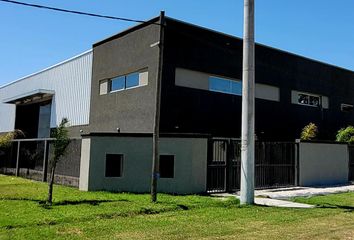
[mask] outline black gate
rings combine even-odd
[[[354,145],[350,145],[348,146],[349,156],[349,181],[354,181]]]
[[[297,147],[296,143],[282,142],[256,142],[255,147],[255,187],[258,188],[281,187],[292,186],[296,185]],[[240,189],[241,157],[241,145],[239,140],[231,139],[212,139],[209,141],[208,154],[207,184],[207,192],[233,192]]]

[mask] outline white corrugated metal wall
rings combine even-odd
[[[51,127],[56,127],[60,122],[63,117],[67,117],[70,121],[71,126],[85,125],[89,124],[90,97],[91,87],[92,59],[92,52],[91,50],[84,53],[58,64],[36,73],[0,87],[0,132],[6,132],[14,130],[15,120],[15,104],[4,104],[3,100],[33,91],[39,89],[53,90],[55,93],[52,103],[51,116]]]

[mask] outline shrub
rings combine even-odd
[[[309,123],[309,124],[305,126],[302,130],[300,138],[302,140],[312,140],[317,137],[318,130],[317,126],[313,123]]]
[[[337,132],[336,139],[337,142],[345,142],[353,144],[354,142],[354,127],[352,126],[347,126],[346,128],[342,128]]]
[[[6,148],[11,146],[11,141],[19,136],[24,136],[24,133],[20,130],[15,130],[15,131],[7,133],[0,135],[0,148]]]
[[[52,206],[53,185],[56,166],[61,157],[65,154],[67,148],[70,142],[70,140],[68,136],[68,122],[69,122],[67,118],[63,118],[60,124],[54,131],[52,135],[52,137],[56,139],[53,143],[54,149],[54,155],[52,159],[51,159],[49,163],[50,171],[50,179],[48,185],[48,194],[47,203]]]

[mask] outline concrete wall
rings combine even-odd
[[[152,137],[90,137],[83,138],[82,145],[81,165],[80,174],[80,190],[103,190],[118,191],[141,192],[149,192],[150,188],[152,161]],[[198,193],[206,191],[207,150],[207,139],[201,138],[161,138],[160,145],[160,154],[174,155],[174,178],[160,178],[158,182],[158,191],[161,192],[185,194],[188,193]],[[122,177],[105,177],[105,162],[106,154],[123,154],[123,166]]]
[[[299,185],[302,186],[331,185],[347,183],[348,181],[349,168],[348,155],[348,146],[345,144],[314,143],[301,142],[299,144]]]
[[[118,36],[101,43],[95,44],[93,49],[92,92],[91,96],[90,119],[90,132],[114,132],[119,127],[120,132],[139,133],[152,133],[153,129],[154,110],[156,82],[156,75],[158,64],[158,46],[150,47],[159,40],[159,29],[158,25],[148,25],[131,32],[123,32]],[[144,80],[146,85],[114,92],[109,92],[109,80],[115,77],[124,75],[142,70],[143,69],[148,71],[148,80]]]

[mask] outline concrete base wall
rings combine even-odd
[[[75,187],[79,187],[79,178],[75,177],[62,175],[58,174],[55,174],[54,183],[57,184],[67,186]],[[43,173],[42,171],[30,169],[20,168],[19,173],[19,177],[30,179],[38,181],[42,181],[43,177]],[[11,175],[16,175],[16,168],[0,168],[0,174]],[[48,172],[47,177],[48,180],[50,178],[50,174]]]
[[[348,177],[349,171],[348,167],[349,162],[348,158],[348,146],[345,144],[314,143],[305,142],[299,142],[299,185],[302,186],[331,185],[339,184],[343,184],[348,182]]]
[[[83,139],[82,146],[80,177],[80,190],[103,190],[116,191],[139,192],[150,192],[152,162],[152,137],[119,137],[115,136],[111,137],[91,136]],[[174,155],[174,178],[160,178],[158,181],[158,191],[160,192],[184,194],[206,192],[207,152],[207,139],[201,138],[174,138],[160,138],[160,154]],[[105,177],[105,162],[106,154],[123,154],[123,166],[122,177]]]

